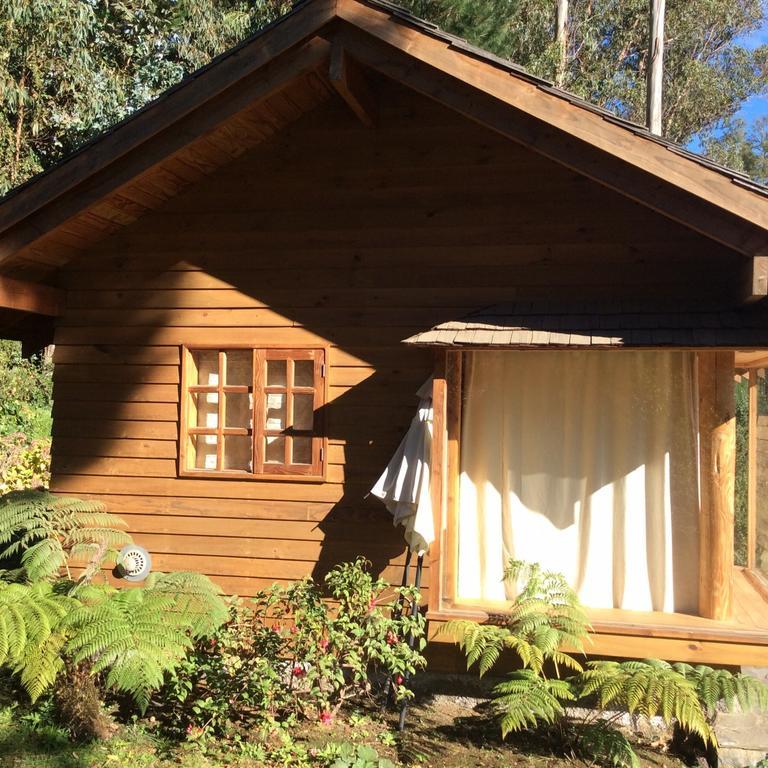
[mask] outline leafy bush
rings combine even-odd
[[[49,439],[42,439],[29,441],[27,437],[19,432],[0,438],[0,493],[27,489],[48,487],[50,480],[50,450],[51,444]]]
[[[318,585],[308,578],[284,587],[276,585],[245,602],[235,599],[229,603],[229,619],[215,634],[196,644],[192,653],[176,667],[152,711],[178,734],[192,733],[198,741],[204,741],[207,733],[236,735],[242,725],[270,726],[297,716],[329,724],[343,703],[374,694],[376,681],[391,678],[399,700],[412,695],[404,683],[405,678],[426,664],[420,652],[425,644],[423,615],[401,610],[401,600],[416,600],[416,592],[410,588],[393,589],[383,580],[372,578],[363,559],[335,567],[325,578],[326,593],[336,604],[331,606]],[[410,649],[407,638],[413,632],[415,647]]]
[[[20,342],[0,340],[0,436],[22,433],[30,440],[50,437],[52,390],[52,361],[45,355],[39,355],[27,360],[22,357]]]
[[[493,689],[493,707],[504,737],[515,731],[558,724],[566,749],[613,766],[631,768],[639,764],[628,740],[608,722],[590,717],[579,723],[566,718],[566,705],[571,702],[596,703],[600,708],[621,711],[649,719],[657,716],[716,747],[716,739],[710,723],[718,703],[732,707],[737,701],[743,710],[768,708],[768,686],[754,678],[722,670],[654,660],[620,662],[606,661],[588,662],[585,668],[564,649],[582,650],[588,635],[587,617],[575,593],[560,574],[540,570],[540,566],[511,561],[504,578],[523,582],[507,614],[494,625],[462,621],[449,622],[442,631],[452,635],[465,653],[468,668],[477,665],[481,677],[493,668],[506,648],[516,655],[522,667]],[[568,678],[559,676],[563,667],[573,672]],[[545,674],[549,664],[556,671],[553,678]]]
[[[127,693],[141,711],[146,708],[150,694],[183,659],[194,641],[214,631],[224,618],[224,606],[217,589],[204,575],[182,573],[151,576],[141,589],[119,590],[106,583],[95,583],[115,547],[131,539],[119,528],[124,524],[95,502],[55,497],[45,492],[20,492],[0,498],[0,544],[5,546],[0,557],[18,556],[19,567],[0,573],[0,665],[13,671],[33,702],[50,688],[67,723],[75,736],[102,736],[109,732],[100,704],[103,689]]]

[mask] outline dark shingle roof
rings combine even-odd
[[[634,302],[604,304],[588,303],[554,304],[522,302],[486,307],[454,321],[446,322],[404,340],[408,345],[465,348],[606,348],[635,347],[768,348],[768,310],[758,305],[741,308],[703,311],[693,306],[648,305]]]

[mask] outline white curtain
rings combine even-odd
[[[463,600],[499,601],[513,598],[512,586],[502,583],[503,568],[510,558],[539,563],[546,568],[564,573],[586,606],[695,613],[698,601],[698,484],[695,355],[680,351],[501,351],[466,354],[460,480],[458,597]]]

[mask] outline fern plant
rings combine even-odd
[[[564,702],[573,701],[575,697],[568,682],[560,679],[547,679],[529,668],[510,673],[504,682],[500,683],[493,689],[494,701],[494,708],[498,716],[503,738],[512,732],[520,731],[529,727],[534,728],[541,723],[553,724],[565,715]]]
[[[612,708],[639,715],[647,719],[660,715],[667,724],[677,721],[684,730],[698,735],[706,742],[716,745],[715,737],[698,697],[696,685],[666,662],[653,660],[620,662],[606,661],[590,662],[587,669],[572,682],[581,699],[595,695],[601,709]]]
[[[226,609],[216,586],[206,577],[195,573],[153,574],[140,589],[120,590],[105,583],[97,584],[92,581],[117,546],[130,540],[121,519],[106,512],[100,503],[67,498],[60,499],[45,492],[12,493],[0,500],[0,557],[20,556],[20,567],[0,574],[0,664],[15,672],[33,702],[50,687],[67,705],[69,726],[81,735],[104,733],[98,685],[130,695],[140,710],[146,709],[152,691],[160,687],[164,678],[182,660],[194,640],[213,632],[226,619]],[[84,569],[77,581],[72,580],[71,564],[82,565]],[[87,712],[91,723],[73,723],[79,712]]]
[[[481,676],[487,673],[498,661],[504,649],[514,650],[525,668],[540,675],[546,661],[576,671],[581,671],[581,664],[566,652],[565,648],[581,651],[588,636],[589,625],[586,614],[575,593],[561,574],[543,570],[538,564],[527,564],[520,561],[511,561],[504,574],[505,580],[522,582],[518,593],[501,625],[484,624],[463,620],[448,621],[441,632],[454,637],[466,656],[468,669],[477,664]]]
[[[614,768],[640,768],[640,762],[627,737],[620,731],[603,721],[585,724],[576,729],[574,747],[576,752],[590,762],[610,766]]]
[[[87,574],[92,571],[94,564],[101,564],[107,557],[114,556],[116,550],[132,540],[124,530],[126,524],[118,517],[107,512],[101,502],[65,497],[58,497],[44,491],[27,491],[11,492],[0,499],[0,546],[4,547],[0,552],[0,561],[20,556],[21,569],[13,573],[30,581],[57,579],[63,569],[71,578],[70,565],[73,561],[84,566]]]
[[[523,668],[511,674],[493,689],[493,707],[504,737],[513,732],[558,723],[571,751],[618,768],[636,768],[638,761],[627,738],[608,721],[586,718],[580,723],[566,717],[567,702],[597,703],[600,708],[624,711],[643,718],[661,717],[668,724],[677,723],[683,730],[699,736],[706,744],[717,745],[710,721],[720,701],[731,707],[738,703],[742,709],[768,709],[768,686],[752,677],[706,667],[652,660],[622,662],[601,661],[588,663],[586,670],[569,652],[583,650],[589,627],[586,615],[575,594],[560,574],[545,571],[538,566],[511,561],[504,578],[517,584],[518,592],[507,613],[493,623],[481,625],[471,621],[449,621],[441,631],[452,636],[466,655],[468,669],[476,666],[482,677],[496,665],[505,649],[515,652]],[[545,673],[548,661],[555,667],[556,677],[550,680]],[[560,667],[571,670],[571,676],[560,679]]]
[[[693,666],[682,662],[672,665],[675,671],[694,684],[699,701],[710,719],[714,717],[717,705],[721,703],[732,710],[737,702],[743,712],[768,709],[768,685],[756,678],[738,673],[734,674],[724,669],[716,669],[703,665]]]

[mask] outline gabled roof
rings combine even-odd
[[[79,251],[133,221],[185,187],[277,131],[292,120],[353,83],[338,83],[328,69],[333,50],[364,72],[369,69],[395,80],[518,142],[744,255],[746,296],[764,295],[768,276],[768,200],[766,190],[740,174],[726,170],[531,75],[515,65],[483,51],[382,0],[304,0],[287,15],[218,58],[54,168],[21,186],[0,202],[0,273],[42,280]]]

